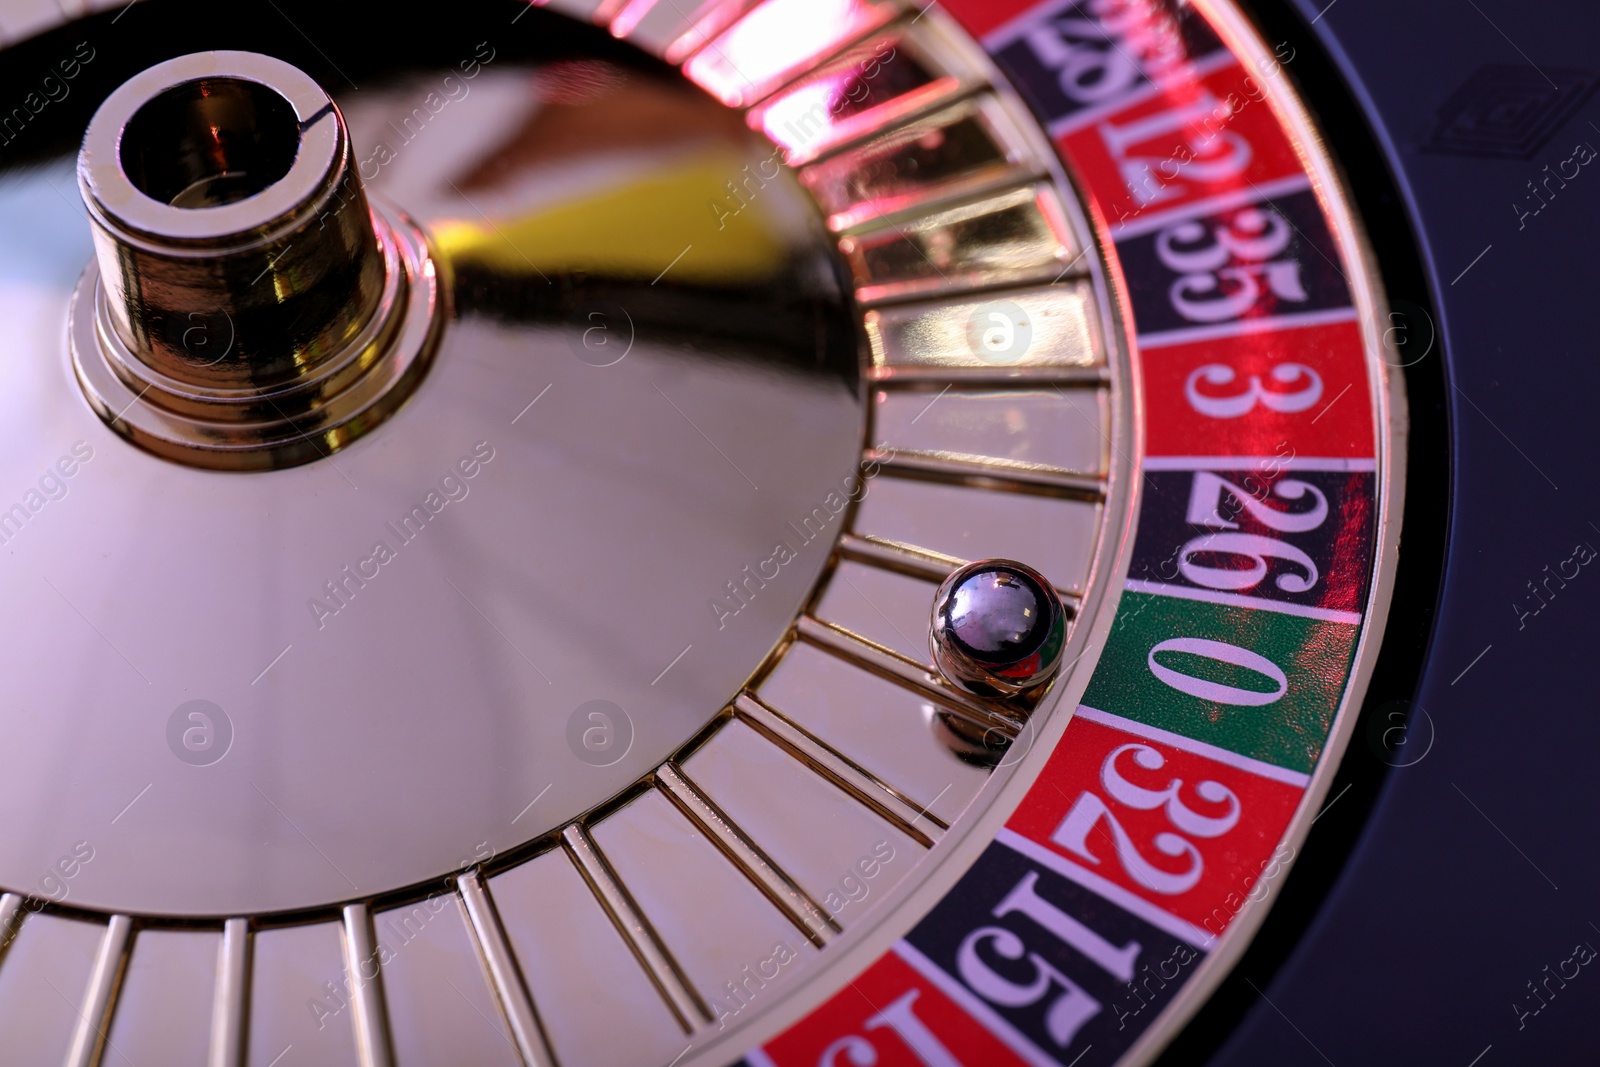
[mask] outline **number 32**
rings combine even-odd
[[[1085,790],[1052,835],[1052,841],[1094,865],[1101,861],[1089,849],[1088,838],[1098,821],[1105,819],[1118,857],[1131,879],[1145,888],[1166,896],[1186,892],[1200,881],[1204,864],[1199,851],[1191,841],[1169,830],[1157,834],[1152,841],[1156,850],[1169,858],[1185,858],[1188,869],[1176,872],[1163,870],[1146,861],[1121,823],[1097,794]],[[1224,805],[1225,810],[1219,815],[1207,815],[1189,808],[1178,796],[1184,782],[1174,777],[1163,790],[1151,790],[1124,779],[1117,766],[1119,756],[1131,752],[1134,763],[1147,772],[1160,771],[1166,759],[1150,746],[1132,742],[1113,750],[1102,764],[1101,783],[1108,797],[1129,809],[1144,811],[1162,808],[1171,826],[1195,838],[1215,838],[1232,829],[1240,820],[1241,806],[1236,793],[1214,780],[1200,781],[1194,791],[1207,803]]]

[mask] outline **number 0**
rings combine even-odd
[[[1157,644],[1148,654],[1148,665],[1153,674],[1164,683],[1188,695],[1213,702],[1244,706],[1262,706],[1275,702],[1285,694],[1288,684],[1284,672],[1269,660],[1255,652],[1222,642],[1199,638],[1173,638]],[[1272,692],[1253,691],[1190,676],[1157,663],[1157,655],[1162,652],[1187,653],[1249,670],[1271,679],[1276,687]]]

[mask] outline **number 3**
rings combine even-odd
[[[1259,404],[1268,410],[1280,413],[1293,413],[1307,410],[1318,402],[1324,393],[1323,381],[1316,371],[1305,365],[1293,362],[1276,364],[1268,375],[1273,382],[1286,386],[1304,382],[1298,390],[1283,392],[1266,389],[1258,375],[1248,375],[1245,391],[1229,396],[1212,396],[1199,392],[1198,385],[1203,381],[1210,386],[1226,386],[1238,377],[1232,368],[1220,363],[1207,364],[1198,368],[1187,377],[1184,388],[1187,401],[1199,413],[1214,418],[1235,418],[1250,412]]]

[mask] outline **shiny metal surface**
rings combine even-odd
[[[576,19],[599,22],[607,9],[616,9],[619,5],[616,0],[546,0],[545,5],[552,10]]]
[[[350,998],[342,956],[340,925],[333,921],[257,931],[253,936],[248,1019],[248,1065],[255,1067],[287,1063],[292,1052],[295,1064],[305,1067],[347,1067],[358,1062]]]
[[[210,1034],[205,1026],[172,1027],[170,1019],[202,1011],[215,1000],[220,936],[212,931],[163,930],[147,929],[136,933],[106,1038],[112,1051],[100,1061],[163,1064],[200,1064],[209,1062]]]
[[[1060,671],[1067,623],[1063,607],[1043,575],[1016,561],[991,559],[973,562],[951,574],[934,593],[930,634],[933,662],[945,680],[971,693],[1013,698],[1047,683]]]
[[[74,294],[69,321],[73,365],[90,405],[115,432],[156,455],[199,468],[232,471],[279,469],[325,458],[386,421],[421,381],[429,366],[440,325],[441,296],[424,234],[392,209],[379,207],[369,217],[382,234],[382,247],[375,250],[382,281],[373,312],[345,344],[327,348],[316,358],[300,349],[286,357],[292,368],[267,384],[213,388],[150,367],[116,331],[101,268],[91,263]],[[197,363],[213,367],[212,346],[239,345],[230,312],[205,303],[205,312],[190,312],[184,332],[196,346]],[[242,382],[254,372],[248,369],[236,375]]]
[[[391,954],[381,950],[371,911],[367,904],[347,904],[342,910],[342,948],[350,1021],[355,1033],[356,1047],[361,1067],[391,1067],[395,1063],[388,1013],[383,966],[385,956]]]
[[[565,853],[558,848],[493,878],[489,884],[533,1001],[540,1006],[552,1052],[560,1063],[630,1064],[669,1061],[689,1043],[685,1033],[633,955],[626,942]]]
[[[247,920],[235,918],[225,922],[216,962],[216,977],[207,1067],[240,1067],[246,1062],[250,983],[252,968],[252,937]]]
[[[960,485],[916,480],[884,479],[861,509],[857,527],[864,533],[888,540],[929,547],[963,559],[1002,558],[1027,559],[1058,588],[1070,592],[1082,591],[1088,575],[1089,549],[1100,533],[1100,506],[1077,500],[967,488]]]
[[[936,584],[967,561],[923,547],[884,540],[865,535],[850,533],[842,536],[839,541],[840,559],[863,564],[891,573],[918,578]],[[913,659],[921,653],[908,653]]]
[[[178,57],[146,69],[117,88],[94,113],[78,156],[78,183],[91,222],[97,257],[78,286],[69,323],[74,366],[92,406],[116,432],[158,455],[211,470],[277,469],[325,457],[385,421],[419,383],[431,357],[442,311],[437,274],[423,234],[392,210],[369,210],[343,116],[311,77],[283,61],[251,52],[213,51]]]
[[[295,377],[355,335],[377,307],[383,269],[344,123],[327,94],[306,73],[273,57],[248,52],[218,51],[191,54],[155,64],[121,85],[100,105],[83,137],[77,180],[92,223],[112,328],[140,358],[173,377],[218,388],[267,387]],[[225,354],[220,336],[210,352],[184,341],[192,326],[219,313],[234,325],[234,342]]]
[[[951,684],[941,676],[925,667],[921,658],[908,659],[857,634],[807,614],[797,620],[796,633],[800,640],[864,671],[899,685],[914,693],[929,698],[945,712],[984,727],[992,726],[1005,733],[1016,733],[1023,725],[1020,715],[994,701],[987,701]]]
[[[840,247],[851,264],[858,299],[868,304],[925,294],[1038,282],[1052,283],[1072,270],[1079,253],[1053,192],[1048,186],[1032,186],[993,195],[911,218],[875,220],[841,240]]]
[[[926,807],[917,804],[838,749],[832,747],[796,722],[749,694],[742,694],[735,702],[740,721],[749,725],[827,781],[844,791],[865,808],[888,821],[897,829],[924,847],[932,847],[948,827],[935,816],[927,815]]]
[[[882,464],[886,473],[917,479],[950,482],[1017,492],[1039,492],[1088,501],[1097,501],[1105,495],[1105,480],[1101,477],[1034,463],[1021,462],[997,457],[964,455],[937,448],[924,451],[905,449],[869,449],[865,455],[868,462]]]
[[[725,9],[728,5],[720,0],[629,0],[616,13],[609,26],[612,33],[627,40],[631,44],[653,54],[678,60],[706,41],[706,34],[716,31],[710,25],[695,33],[703,17],[713,10]]]
[[[864,320],[872,357],[872,376],[881,381],[916,380],[954,381],[1028,378],[1097,384],[1104,380],[1105,351],[1093,287],[1069,280],[1048,288],[1016,290],[999,295],[975,295],[868,311]]]
[[[25,900],[20,894],[9,892],[0,894],[0,959],[13,941],[21,920],[24,916]]]
[[[420,34],[391,8],[361,8],[369,28],[403,47],[361,43],[359,66],[320,18],[301,21],[350,71],[299,39],[276,47],[318,72],[349,118],[356,173],[428,233],[448,324],[436,371],[391,423],[326,462],[244,478],[182,470],[124,448],[82,403],[60,342],[68,292],[90,255],[63,151],[0,171],[0,302],[22,357],[0,367],[0,587],[25,623],[1,658],[13,747],[0,754],[0,802],[31,816],[0,842],[0,883],[23,932],[0,958],[0,1050],[45,1063],[116,1061],[99,1034],[155,1015],[171,1047],[227,1061],[247,1033],[252,1064],[511,1061],[722,1066],[842,984],[917,920],[986,842],[1051,746],[979,766],[951,723],[1058,730],[1081,690],[1068,674],[1026,719],[952,686],[900,630],[925,623],[931,589],[967,560],[1000,553],[1038,564],[1073,612],[1067,659],[1088,667],[1119,590],[1137,474],[1134,380],[1104,262],[1048,140],[944,11],[879,0],[550,0],[548,11],[458,5]],[[217,943],[211,985],[185,1016],[152,994],[140,946]],[[118,48],[158,60],[190,31],[163,0],[146,0],[119,23]],[[123,5],[0,2],[0,32],[9,44],[78,10]],[[668,58],[734,110],[724,111],[607,35]],[[63,849],[90,832],[94,859],[65,875]],[[813,950],[806,899],[838,928]],[[77,83],[74,107],[122,79]]]
[[[0,587],[10,600],[39,599],[42,625],[0,650],[0,674],[38,680],[40,718],[27,743],[0,754],[0,802],[32,810],[45,792],[58,799],[21,834],[0,840],[0,884],[29,884],[87,819],[107,820],[140,794],[73,886],[74,900],[144,912],[235,915],[318,904],[417,882],[454,868],[479,839],[502,851],[590,808],[660,762],[716,712],[781,636],[826,560],[826,542],[797,543],[798,555],[744,604],[729,589],[852,474],[864,410],[849,381],[843,303],[824,271],[822,230],[791,179],[773,185],[723,231],[705,205],[753,142],[742,125],[691,87],[617,76],[599,97],[563,105],[527,95],[525,75],[482,69],[452,126],[429,126],[453,151],[410,145],[368,185],[424,219],[450,254],[458,307],[426,386],[378,433],[318,464],[240,479],[185,469],[125,447],[86,408],[60,356],[0,367],[13,497],[37,491],[42,471],[59,500],[9,527]],[[29,349],[60,353],[57,329],[76,268],[91,256],[84,222],[50,190],[65,169],[10,175],[0,190],[0,255],[26,273],[0,290]],[[197,694],[223,709],[234,735],[222,761],[202,768],[175,759],[163,730],[177,707]],[[636,736],[614,767],[591,767],[567,747],[568,717],[597,697],[625,709]],[[654,198],[652,210],[676,210],[698,246],[652,287],[684,245],[642,262],[628,220],[604,221],[615,196]],[[376,151],[395,112],[433,89],[415,81],[347,109],[358,158]],[[643,99],[679,120],[676,130],[640,129],[632,111]],[[597,366],[583,341],[628,340],[633,344],[614,366]],[[76,746],[78,715],[105,720],[96,746]],[[560,218],[577,219],[597,237],[559,244]],[[65,691],[46,682],[53,661],[85,684]],[[39,226],[57,242],[48,258],[32,253]],[[522,123],[504,125],[508,99],[521,107]],[[719,621],[711,600],[739,609]],[[194,626],[228,616],[240,627]]]
[[[77,1018],[64,1062],[65,1067],[95,1067],[106,1045],[115,1002],[128,961],[130,944],[133,938],[133,922],[127,915],[114,915],[102,930],[91,971],[79,1005],[75,1009]]]
[[[1018,132],[1015,100],[982,91],[988,71],[933,13],[908,30],[896,4],[850,0],[678,6],[557,0],[550,5],[623,35],[646,26],[713,96],[768,110],[744,115],[593,37],[574,37],[594,58],[530,56],[488,40],[460,61],[412,64],[338,92],[356,166],[376,205],[397,205],[426,232],[448,321],[429,377],[385,426],[320,463],[243,477],[188,470],[125,447],[81,401],[58,340],[70,290],[90,251],[82,221],[58,195],[68,161],[0,173],[0,262],[23,268],[0,292],[27,345],[56,359],[0,368],[0,417],[27,518],[6,528],[0,590],[42,604],[39,632],[0,652],[0,675],[92,663],[74,689],[31,688],[28,750],[0,755],[0,804],[61,798],[26,834],[0,839],[0,885],[27,885],[79,823],[112,822],[71,887],[73,905],[139,913],[144,938],[165,918],[205,919],[213,951],[208,1038],[217,1063],[247,1034],[250,1063],[407,1063],[471,1045],[484,1062],[664,1063],[766,1014],[915,890],[917,865],[1004,776],[956,757],[943,720],[952,713],[1014,733],[1022,722],[940,680],[920,650],[834,611],[847,578],[896,604],[873,617],[901,620],[912,587],[923,627],[932,586],[965,561],[1011,547],[1092,614],[1107,602],[1103,574],[1129,510],[1125,359],[1091,236],[1040,142]],[[796,96],[782,87],[822,63],[813,91],[892,40],[898,57],[869,78],[874,96],[789,160],[818,159],[798,182],[756,130]],[[872,178],[856,201],[838,190],[850,158]],[[86,715],[97,731],[87,754],[72,741]],[[37,463],[57,472],[32,509]],[[440,877],[463,868],[457,901]]]
[[[1002,105],[991,95],[963,100],[929,115],[899,125],[856,149],[843,151],[802,171],[801,180],[829,216],[829,227],[840,231],[939,198],[969,194],[1006,182],[1028,166],[1026,152]]]
[[[886,0],[776,0],[760,5],[742,3],[721,5],[703,19],[691,39],[711,40],[684,62],[684,74],[730,107],[749,107],[823,58],[835,53],[841,45],[882,25],[898,14],[897,5]],[[742,13],[746,16],[715,37],[711,29]]]
[[[961,460],[1009,463],[1073,474],[1098,473],[1109,470],[1110,452],[1105,398],[1095,390],[1066,389],[1047,385],[1029,389],[975,391],[953,387],[938,394],[936,404],[927,393],[879,390],[874,395],[874,439],[897,453],[921,453]]]
[[[417,903],[373,914],[382,961],[383,981],[395,1063],[402,1066],[458,1062],[494,1067],[519,1067],[524,1062],[490,986],[462,904],[445,893]]]
[[[913,828],[929,814],[946,826],[950,825],[987,780],[988,772],[960,761],[935,736],[931,728],[938,707],[933,699],[867,673],[810,645],[798,645],[760,689],[760,697],[822,741],[842,751],[913,804]]]
[[[896,24],[884,33],[869,36],[770,97],[750,112],[748,122],[786,150],[786,163],[799,167],[867,134],[871,134],[972,89],[973,79],[961,76],[962,65],[930,35],[911,24]]]
[[[796,929],[817,947],[824,947],[839,931],[837,924],[825,913],[817,900],[809,894],[784,870],[711,798],[682,771],[668,763],[656,772],[656,781],[662,792],[694,826],[696,830],[714,843],[733,864],[787,916]]]
[[[551,1067],[555,1062],[550,1052],[542,1024],[530,999],[493,901],[477,871],[468,871],[458,877],[457,886],[479,952],[497,1001],[522,1060],[531,1067]]]
[[[640,912],[655,930],[710,1013],[709,1022],[720,1023],[758,1002],[776,1000],[819,951],[723,854],[708,837],[658,793],[646,793],[595,828],[594,838],[623,883],[627,884]],[[707,898],[718,901],[715,910],[704,907]]]
[[[61,1064],[81,1026],[81,997],[95,965],[106,926],[34,912],[21,916],[19,926],[0,960],[0,1045],[18,1063]]]
[[[871,903],[884,899],[916,863],[925,850],[911,838],[748,727],[738,723],[726,727],[685,763],[685,768],[716,802],[757,841],[765,842],[770,855],[820,906],[831,922],[845,928],[861,924]]]
[[[928,580],[846,560],[840,563],[828,588],[814,611],[817,618],[844,628],[911,660],[930,663],[926,631],[926,617],[936,586]]]
[[[709,1008],[693,987],[692,983],[630,893],[591,835],[578,823],[563,830],[562,842],[565,850],[579,870],[615,927],[627,940],[629,947],[671,1011],[678,1025],[689,1034],[711,1019]]]

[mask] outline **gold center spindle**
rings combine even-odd
[[[310,77],[283,61],[248,52],[206,52],[165,61],[131,78],[102,103],[85,134],[78,165],[80,189],[90,217],[96,255],[76,298],[71,327],[75,365],[91,402],[112,428],[146,449],[194,465],[222,469],[268,469],[306,462],[342,447],[386,418],[422,378],[437,330],[438,292],[425,238],[406,219],[370,206],[353,162],[349,135],[338,107]]]

